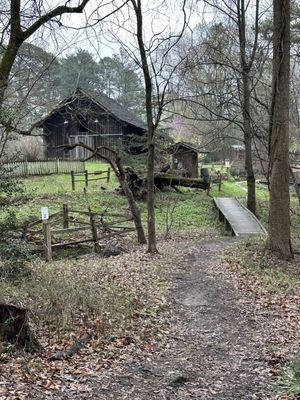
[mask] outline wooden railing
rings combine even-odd
[[[87,188],[90,181],[93,181],[106,180],[107,184],[110,180],[110,175],[111,171],[109,167],[107,170],[105,170],[90,172],[86,170],[82,172],[71,171],[71,180],[72,190],[75,190],[75,186],[76,182],[83,182],[85,183],[85,187]]]
[[[12,162],[1,164],[2,174],[9,176],[20,177],[37,176],[55,174],[60,174],[69,173],[73,171],[77,173],[85,171],[85,162],[78,160],[62,160],[57,159],[53,160],[48,160],[28,161]]]
[[[53,250],[59,248],[77,245],[90,242],[94,243],[94,250],[98,252],[100,244],[103,240],[109,239],[113,237],[126,235],[134,231],[133,219],[131,215],[125,212],[116,213],[107,211],[99,212],[86,211],[69,208],[67,204],[64,204],[61,211],[51,214],[48,220],[37,219],[24,222],[21,231],[21,235],[22,239],[39,246],[42,245],[46,260],[51,262]]]

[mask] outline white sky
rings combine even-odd
[[[82,29],[86,24],[87,21],[92,24],[105,15],[109,14],[112,10],[112,2],[108,0],[105,1],[93,0],[88,5],[84,13],[80,14],[65,15],[62,19],[63,24],[71,29],[58,29],[55,37],[51,34],[49,30],[42,30],[38,32],[32,40],[32,42],[43,47],[57,55],[65,55],[73,52],[77,48],[81,48],[86,49],[98,57],[110,56],[114,53],[118,52],[120,45],[117,41],[116,35],[127,47],[136,48],[134,35],[135,27],[135,16],[130,10],[127,5],[117,13],[92,28],[86,29]],[[145,39],[153,38],[153,34],[160,36],[180,31],[183,23],[182,1],[174,0],[143,0],[144,22]],[[189,22],[189,27],[194,28],[203,18],[207,21],[212,20],[212,12],[199,6],[196,12],[196,0],[188,0],[186,7],[186,16]],[[57,0],[48,4],[52,9],[55,4],[62,4],[62,1]],[[122,0],[114,0],[114,7],[118,7],[123,3]],[[45,5],[47,8],[48,1],[45,1]],[[78,2],[73,0],[72,5]]]

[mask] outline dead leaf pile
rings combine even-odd
[[[232,282],[239,291],[247,295],[247,300],[252,301],[256,316],[267,319],[268,329],[263,333],[265,341],[265,356],[275,376],[279,376],[283,366],[293,358],[300,348],[300,260],[296,259],[292,262],[279,261],[275,256],[268,253],[259,239],[235,244],[226,251],[218,268],[218,272],[223,274]],[[281,396],[280,399],[293,399],[293,396]]]

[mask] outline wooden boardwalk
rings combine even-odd
[[[214,198],[214,202],[219,211],[219,216],[220,220],[225,220],[226,224],[231,230],[233,235],[237,236],[260,235],[265,235],[267,232],[264,227],[254,214],[251,213],[239,200],[234,197],[220,197],[218,198]]]

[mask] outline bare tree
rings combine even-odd
[[[67,42],[66,48],[69,46],[71,40],[65,41],[63,35],[58,36],[58,32],[65,31],[70,28],[77,33],[85,31],[91,33],[90,29],[92,29],[104,19],[121,9],[127,4],[128,0],[117,2],[113,0],[108,2],[102,1],[93,3],[95,7],[90,7],[87,13],[87,5],[92,5],[91,0],[81,0],[57,1],[55,6],[52,6],[47,2],[32,0],[25,2],[18,0],[5,1],[2,11],[0,9],[0,26],[2,30],[0,37],[0,47],[1,51],[0,66],[0,128],[2,129],[4,140],[8,137],[10,132],[14,131],[23,134],[31,134],[34,126],[30,129],[20,128],[17,126],[19,121],[16,117],[18,110],[11,109],[11,93],[6,92],[10,83],[10,78],[14,81],[13,72],[13,67],[15,63],[21,47],[24,43],[34,40],[35,43],[49,39],[57,46],[58,44],[57,38],[59,37],[59,42]],[[82,22],[76,22],[76,24],[68,24],[66,18],[73,14],[81,14],[85,12]]]
[[[137,234],[139,244],[145,244],[147,243],[143,227],[141,220],[141,216],[140,211],[136,203],[132,192],[129,186],[126,178],[126,174],[123,166],[121,158],[118,152],[111,148],[106,146],[101,146],[94,149],[84,144],[80,143],[77,143],[73,145],[64,145],[59,147],[70,151],[77,147],[81,147],[91,153],[89,157],[85,161],[92,159],[94,157],[98,157],[109,163],[113,170],[127,199],[130,210],[132,214]]]
[[[270,115],[269,158],[270,190],[269,215],[269,225],[268,248],[272,251],[278,253],[281,258],[290,259],[293,255],[291,243],[290,220],[289,168],[289,126],[290,70],[290,0],[273,0],[273,67],[272,90],[272,101]]]
[[[43,14],[41,5],[36,2],[32,2],[32,10],[36,9],[38,17],[35,17],[35,13],[33,11],[32,18],[33,22],[28,25],[28,10],[22,10],[21,0],[11,0],[10,3],[9,17],[7,20],[7,25],[2,35],[2,40],[4,41],[4,37],[8,36],[7,44],[2,41],[3,54],[0,63],[0,109],[2,106],[5,93],[12,68],[21,45],[39,30],[44,25],[58,18],[59,19],[63,14],[82,13],[84,9],[90,0],[82,0],[76,7],[71,7],[67,5],[68,2],[54,8]]]
[[[155,189],[154,178],[155,156],[155,134],[161,118],[166,101],[167,92],[173,75],[181,60],[170,66],[170,55],[171,51],[180,40],[186,27],[185,0],[182,5],[183,19],[183,24],[180,30],[176,34],[165,35],[161,32],[153,35],[150,41],[150,45],[147,46],[145,35],[142,4],[141,0],[130,0],[136,20],[136,34],[139,56],[138,64],[142,68],[145,86],[145,101],[147,125],[148,143],[147,182],[147,206],[148,212],[147,216],[148,234],[148,252],[153,253],[157,252],[155,218]],[[163,6],[160,3],[158,7]],[[158,62],[157,57],[161,60]]]
[[[128,0],[127,6],[119,13],[115,14],[111,20],[105,20],[102,29],[109,37],[111,41],[116,41],[128,57],[133,60],[141,72],[145,88],[144,107],[146,111],[148,156],[147,161],[147,202],[148,216],[147,220],[148,234],[148,252],[153,253],[157,252],[155,221],[155,188],[154,181],[156,133],[160,125],[162,114],[169,99],[171,83],[175,72],[182,60],[177,60],[172,51],[181,39],[187,25],[188,16],[186,14],[186,0],[179,5],[176,1],[155,0],[151,2],[144,2],[140,0]],[[174,26],[174,21],[171,11],[175,7],[177,13],[175,18],[178,23]]]
[[[247,175],[247,208],[254,213],[256,213],[255,175],[254,174],[252,156],[252,140],[253,136],[251,120],[252,120],[250,112],[250,87],[251,81],[250,74],[254,60],[256,55],[258,36],[259,10],[259,0],[256,0],[255,17],[255,35],[251,53],[247,57],[246,34],[246,10],[248,6],[244,0],[240,0],[237,4],[237,19],[239,34],[240,60],[242,79],[242,100],[243,122],[244,132],[245,154],[245,167]]]
[[[143,29],[143,18],[141,0],[131,0],[136,17],[137,27],[137,38],[140,54],[143,73],[145,84],[145,97],[146,113],[148,133],[148,146],[147,179],[148,190],[147,197],[148,215],[147,213],[148,233],[148,250],[151,254],[157,252],[156,242],[155,219],[155,213],[154,174],[155,136],[156,125],[153,120],[153,111],[152,98],[153,94],[152,83],[143,37],[144,34]]]
[[[220,99],[219,103],[222,107],[214,111],[213,107],[207,107],[207,103],[202,98],[199,105],[205,108],[212,117],[213,120],[226,120],[241,130],[243,134],[243,140],[245,147],[245,166],[247,182],[247,206],[250,211],[256,214],[255,176],[253,166],[252,150],[253,145],[254,129],[251,105],[251,98],[253,90],[253,83],[252,81],[257,53],[258,45],[260,10],[260,4],[259,0],[254,1],[254,13],[253,36],[250,40],[247,15],[251,14],[249,10],[249,2],[242,0],[231,2],[227,2],[220,0],[204,0],[206,4],[214,9],[221,19],[228,22],[228,28],[231,32],[234,52],[238,54],[239,60],[237,63],[231,58],[233,54],[226,51],[229,49],[217,47],[214,43],[205,43],[206,52],[210,52],[215,59],[210,61],[215,64],[215,69],[226,69],[230,70],[232,87],[226,86],[227,92],[221,88],[216,89],[220,92],[214,94]],[[228,115],[228,103],[236,115],[232,116]],[[220,75],[214,78],[220,83]],[[236,111],[241,110],[241,118]]]

